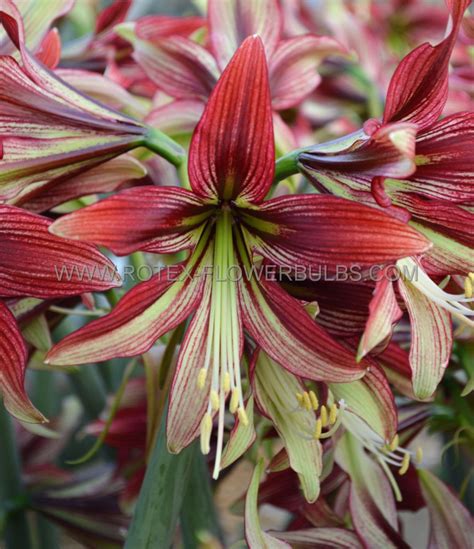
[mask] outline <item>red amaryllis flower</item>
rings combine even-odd
[[[173,161],[181,154],[181,148],[168,138],[136,121],[85,96],[59,78],[37,60],[26,47],[22,20],[14,4],[9,0],[0,0],[0,21],[21,55],[21,65],[12,56],[0,56],[0,124],[2,135],[0,142],[0,198],[10,199],[22,192],[22,197],[35,195],[46,185],[55,184],[74,174],[82,172],[138,146],[145,145],[152,147],[165,157]],[[150,132],[156,132],[152,138]]]
[[[447,100],[449,59],[469,0],[451,3],[451,30],[444,40],[437,45],[423,44],[406,56],[396,70],[390,83],[383,121],[371,120],[365,124],[365,131],[351,137],[343,148],[336,143],[317,146],[298,157],[302,170],[320,188],[373,206],[402,217],[433,242],[434,247],[418,262],[408,258],[397,263],[402,275],[398,283],[400,293],[407,306],[412,328],[410,359],[414,392],[418,398],[427,398],[432,394],[443,375],[449,359],[452,344],[451,315],[466,321],[474,312],[466,303],[472,300],[472,287],[474,264],[471,228],[474,218],[469,208],[474,198],[473,185],[474,164],[471,151],[474,144],[474,114],[470,112],[457,113],[437,122]],[[362,357],[390,335],[392,324],[402,316],[392,285],[388,280],[380,280],[373,299],[370,316],[358,355]],[[384,159],[391,158],[388,153],[374,158],[380,134],[390,134],[390,127],[408,123],[417,132],[412,169],[403,175],[403,154],[391,165],[382,165]],[[451,294],[438,287],[426,273],[443,276],[457,274],[466,275],[466,295]],[[400,151],[400,139],[396,137],[392,141]],[[410,280],[407,271],[416,275]]]
[[[422,253],[428,245],[426,240],[400,222],[372,209],[334,197],[312,195],[290,196],[264,201],[272,183],[275,159],[270,92],[264,49],[259,37],[249,37],[242,45],[224,72],[211,96],[191,142],[188,171],[192,190],[170,187],[143,187],[128,190],[57,220],[52,230],[57,234],[101,244],[122,255],[138,249],[151,252],[168,253],[190,248],[190,254],[185,263],[163,270],[152,279],[133,288],[120,302],[113,312],[67,337],[51,350],[48,360],[56,364],[76,364],[144,353],[160,337],[194,313],[182,344],[170,397],[167,433],[170,450],[177,453],[201,432],[202,450],[208,452],[213,416],[218,412],[218,441],[215,474],[219,472],[223,438],[225,400],[231,392],[230,410],[246,423],[241,384],[240,358],[242,351],[244,330],[278,363],[290,371],[305,378],[338,382],[349,381],[362,377],[366,364],[356,365],[352,353],[336,342],[316,324],[298,301],[290,296],[275,282],[258,276],[251,256],[258,253],[286,269],[358,264],[384,263],[409,255]]]
[[[29,296],[42,299],[62,297],[81,294],[85,292],[103,290],[120,285],[120,279],[116,273],[114,265],[92,245],[68,241],[47,232],[52,221],[12,206],[0,206],[0,353],[2,360],[0,371],[0,387],[4,397],[5,406],[14,415],[23,421],[44,421],[43,417],[33,406],[27,396],[23,386],[27,355],[27,350],[14,316],[2,298],[11,298]]]

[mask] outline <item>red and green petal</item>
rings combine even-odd
[[[135,31],[139,39],[147,40],[153,42],[160,42],[163,38],[177,36],[189,37],[196,31],[205,26],[205,19],[199,16],[179,17],[156,15],[150,15],[139,18],[136,22]]]
[[[120,285],[121,282],[114,265],[93,246],[64,239],[52,234],[48,230],[52,221],[13,206],[0,206],[0,240],[2,244],[0,251],[0,295],[9,297],[26,296],[42,298],[76,295],[91,291],[100,291]]]
[[[4,303],[0,300],[0,356],[2,357],[0,369],[0,394],[2,395],[5,406],[9,412],[21,421],[37,423],[46,421],[42,414],[35,408],[28,397],[24,387],[24,379],[26,367],[27,353],[26,347],[16,322],[15,318]]]
[[[290,108],[297,105],[316,88],[321,79],[317,70],[320,63],[327,57],[331,55],[340,55],[346,53],[345,48],[331,37],[307,35],[281,41],[270,59],[269,66],[270,84],[273,108],[279,110]]]
[[[237,200],[245,202],[261,202],[271,186],[274,170],[274,141],[272,125],[272,115],[266,61],[262,43],[259,37],[251,37],[246,39],[234,56],[218,82],[207,104],[203,115],[194,133],[190,148],[188,172],[192,188],[197,195],[214,200]]]
[[[457,0],[449,2],[451,19],[450,24],[450,32],[436,47],[426,43],[421,45],[410,53],[401,61],[392,77],[387,94],[383,122],[406,121],[412,122],[423,128],[431,126],[440,116],[446,103],[448,91],[448,78],[449,60],[457,38],[464,12],[470,3],[470,0]]]
[[[165,268],[148,281],[138,284],[125,295],[111,313],[90,323],[63,339],[47,354],[47,361],[52,364],[62,365],[79,364],[107,360],[111,358],[135,356],[145,352],[164,334],[178,325],[195,311],[201,301],[203,289],[202,277],[196,277],[193,270],[188,271],[182,267],[177,266],[173,268]]]
[[[276,0],[208,0],[208,17],[212,50],[221,70],[224,70],[235,52],[248,36],[259,35],[264,45],[267,58],[270,58],[278,43],[282,27],[282,20],[280,8]]]
[[[239,281],[239,297],[243,321],[245,328],[255,341],[272,359],[295,375],[310,379],[339,382],[353,381],[363,376],[365,364],[357,364],[352,353],[332,339],[310,316],[299,302],[290,296],[276,282],[257,280],[254,274]]]
[[[332,269],[342,266],[383,264],[403,257],[420,254],[428,250],[431,245],[427,239],[406,224],[376,209],[337,197],[312,194],[310,195],[284,196],[267,201],[260,206],[239,210],[243,222],[247,229],[248,244],[271,261],[281,266],[288,267],[300,266],[315,267],[325,265]]]
[[[285,532],[272,532],[279,539],[288,543],[292,547],[296,547],[316,549],[328,549],[329,546],[333,549],[362,549],[364,547],[355,532],[347,529],[334,527],[319,527],[315,528],[310,528],[299,530],[293,530]]]
[[[420,399],[425,399],[431,397],[442,378],[449,361],[453,342],[451,316],[448,311],[437,305],[407,280],[399,279],[399,290],[408,310],[411,326],[411,343],[409,359],[412,372],[412,382],[414,394]]]
[[[161,253],[170,253],[194,246],[200,234],[200,228],[212,212],[212,208],[191,192],[181,188],[145,186],[125,190],[97,203],[62,217],[53,224],[51,231],[63,237],[85,241],[105,246],[118,255],[126,255],[137,250]]]

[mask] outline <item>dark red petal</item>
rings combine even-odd
[[[195,242],[192,231],[201,225],[210,214],[212,210],[210,206],[206,206],[201,199],[185,189],[170,187],[143,186],[125,190],[88,207],[76,211],[57,220],[51,227],[51,232],[64,237],[105,246],[118,255],[126,255],[137,250],[143,250],[162,253],[168,253],[189,247]]]
[[[48,33],[42,41],[35,55],[44,65],[51,69],[55,69],[59,63],[61,55],[61,39],[58,30],[55,28],[48,32]]]
[[[27,296],[45,298],[75,295],[91,291],[99,291],[120,285],[120,279],[113,264],[93,246],[64,239],[52,234],[48,231],[51,221],[40,216],[12,206],[0,206],[0,296]]]
[[[132,3],[132,0],[114,0],[111,4],[101,11],[97,19],[95,29],[95,33],[98,34],[125,20],[128,11]]]
[[[189,176],[193,190],[199,195],[208,198],[228,200],[239,198],[245,201],[260,202],[267,193],[273,179],[274,167],[274,142],[272,126],[272,114],[267,69],[264,49],[260,37],[251,37],[246,39],[234,56],[218,82],[208,102],[204,113],[193,136],[189,156]]]
[[[449,61],[466,8],[470,4],[470,0],[453,0],[450,4],[452,27],[447,37],[436,46],[432,46],[428,43],[423,44],[407,55],[398,66],[391,80],[387,94],[385,110],[383,119],[384,123],[404,120],[418,124],[422,128],[428,127],[438,119],[446,102],[448,90],[448,75]]]

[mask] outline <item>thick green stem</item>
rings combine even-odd
[[[275,168],[274,183],[277,183],[282,180],[293,175],[298,174],[298,156],[306,149],[297,149],[279,158],[276,162]]]
[[[222,535],[214,505],[209,472],[205,458],[201,453],[196,453],[193,462],[188,485],[181,515],[181,526],[185,548],[193,548],[201,546],[206,542],[209,537],[221,539]]]
[[[0,430],[2,442],[0,456],[0,513],[6,513],[4,536],[6,549],[30,549],[31,545],[30,531],[25,508],[25,501],[26,497],[22,485],[20,460],[16,445],[13,426],[10,416],[0,400]]]
[[[146,473],[125,546],[125,549],[154,549],[158,547],[162,549],[169,549],[172,545],[178,519],[189,482],[189,475],[195,454],[199,449],[196,443],[185,449],[179,455],[173,455],[168,452],[166,442],[166,415],[164,413],[159,434]]]
[[[144,143],[145,147],[161,156],[177,167],[179,167],[185,158],[186,154],[184,150],[178,143],[156,128],[150,128],[145,138],[145,142]]]

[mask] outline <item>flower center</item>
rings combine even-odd
[[[204,366],[199,373],[197,385],[203,391],[210,370],[211,378],[208,409],[201,423],[201,451],[206,454],[210,451],[210,442],[213,414],[218,411],[218,436],[215,466],[213,475],[216,479],[219,473],[223,446],[225,403],[227,396],[231,393],[229,411],[233,414],[237,413],[239,419],[245,426],[249,423],[245,412],[241,384],[240,364],[241,342],[241,324],[237,296],[237,283],[240,272],[234,249],[232,222],[232,214],[228,208],[224,208],[219,212],[216,222],[215,232],[211,298],[208,335]]]

